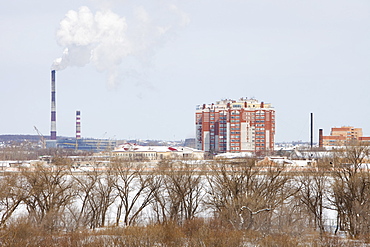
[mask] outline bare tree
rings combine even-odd
[[[0,227],[4,226],[9,218],[10,218],[19,206],[23,200],[25,200],[27,196],[21,188],[19,179],[17,174],[4,174],[0,181],[0,216],[1,214],[0,223]]]
[[[92,229],[105,226],[106,220],[107,212],[110,206],[115,202],[116,195],[114,191],[115,177],[112,175],[110,169],[105,172],[95,170],[91,171],[87,171],[80,175],[75,175],[73,180],[77,182],[78,196],[82,202],[77,218],[77,222]]]
[[[129,226],[136,222],[139,216],[143,211],[152,201],[156,192],[160,185],[160,180],[156,179],[152,171],[144,171],[144,166],[142,163],[138,162],[119,160],[115,160],[112,165],[114,173],[117,178],[114,183],[114,187],[117,192],[117,196],[118,202],[116,218],[116,223],[117,227],[123,214],[123,221],[125,226]]]
[[[67,205],[71,203],[75,197],[72,182],[68,175],[70,175],[70,168],[68,164],[65,165],[51,166],[36,165],[34,170],[24,170],[21,175],[21,179],[22,183],[20,188],[23,194],[27,194],[29,196],[22,198],[25,204],[30,217],[37,224],[42,224],[51,230],[57,228],[60,222],[60,217],[62,217]]]
[[[195,167],[187,162],[189,161],[162,160],[159,166],[158,172],[162,173],[163,181],[161,189],[156,192],[153,208],[157,215],[157,220],[161,221],[173,221],[180,224],[185,220],[193,219],[200,211],[200,205],[203,199],[204,195],[203,181],[201,175],[195,172]]]
[[[329,181],[328,172],[331,169],[328,166],[329,162],[325,159],[318,160],[317,167],[312,167],[305,170],[305,173],[298,177],[298,181],[300,185],[300,189],[297,194],[297,197],[304,206],[309,214],[310,217],[313,221],[314,227],[319,230],[321,237],[325,230],[324,227],[325,220],[324,215],[324,209],[329,206],[325,204],[328,200],[328,190],[330,179]]]
[[[246,188],[250,186],[252,181],[251,178],[258,175],[258,170],[254,169],[255,165],[255,160],[246,160],[246,162],[230,162],[226,160],[219,160],[209,165],[211,171],[207,176],[208,183],[207,200],[208,206],[220,217],[230,223],[236,228],[239,228],[241,223],[240,218],[240,209],[245,206],[246,198]]]
[[[247,159],[236,161],[217,161],[211,167],[212,172],[207,177],[209,185],[208,198],[209,205],[218,216],[229,222],[237,229],[243,228],[248,229],[262,229],[268,231],[271,226],[271,220],[274,212],[289,198],[297,192],[297,189],[293,186],[291,177],[286,174],[283,175],[284,167],[279,165],[269,165],[265,167],[256,166],[256,161],[253,159]]]
[[[368,145],[360,142],[353,142],[348,144],[345,148],[336,152],[333,160],[334,168],[334,176],[332,186],[332,203],[337,211],[338,213],[337,219],[338,223],[338,227],[335,231],[339,230],[347,231],[351,236],[355,237],[364,234],[370,233],[370,227],[368,223],[370,220],[370,175],[368,169],[365,164],[368,159],[370,150]]]

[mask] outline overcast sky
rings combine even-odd
[[[186,0],[181,1],[169,0],[102,1],[72,0],[56,1],[38,0],[33,1],[17,0],[3,2],[0,12],[0,84],[0,134],[35,134],[34,125],[47,137],[50,133],[50,68],[57,68],[57,135],[62,136],[75,136],[75,110],[81,110],[82,137],[126,139],[153,139],[178,140],[195,136],[194,118],[196,105],[228,98],[254,97],[260,101],[272,103],[276,111],[276,141],[309,141],[310,113],[314,113],[315,141],[320,127],[327,136],[331,127],[352,126],[363,128],[364,135],[370,136],[370,0]]]

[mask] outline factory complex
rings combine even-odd
[[[212,155],[227,153],[246,153],[247,156],[256,155],[271,154],[275,148],[275,110],[271,103],[266,103],[253,98],[240,98],[239,100],[227,99],[223,99],[213,103],[198,105],[195,112],[195,140],[190,147],[200,150]],[[51,70],[51,120],[50,139],[46,140],[42,137],[43,147],[50,148],[59,148],[95,152],[113,151],[112,154],[121,158],[128,157],[137,157],[141,156],[151,159],[157,159],[157,157],[167,157],[168,155],[162,154],[162,148],[156,147],[144,148],[134,144],[126,144],[118,143],[114,140],[100,139],[87,139],[81,137],[81,112],[76,110],[76,134],[75,138],[57,138],[56,99],[56,70]],[[365,141],[370,141],[370,137],[362,137],[362,128],[348,127],[345,126],[340,128],[332,128],[330,136],[323,136],[323,129],[319,129],[319,147],[340,146],[352,140]],[[311,126],[311,149],[313,146],[313,126]],[[199,158],[199,154],[195,155],[195,151],[192,156]],[[153,150],[157,150],[155,155]]]

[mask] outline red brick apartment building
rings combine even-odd
[[[253,152],[273,150],[274,145],[275,125],[275,111],[270,103],[259,102],[255,99],[242,98],[237,101],[228,99],[217,101],[215,103],[198,105],[196,109],[196,148],[208,152],[216,153],[235,152]]]

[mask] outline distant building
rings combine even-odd
[[[130,160],[143,160],[154,161],[168,158],[179,159],[204,159],[204,152],[194,149],[186,147],[181,147],[159,146],[142,146],[134,144],[128,143],[122,144],[124,145],[119,145],[116,149],[112,151],[112,156],[123,159]]]
[[[199,105],[196,109],[196,148],[207,152],[216,153],[235,152],[233,153],[246,152],[251,152],[268,151],[273,150],[274,146],[275,124],[275,111],[270,103],[259,102],[255,99],[242,98],[238,100],[224,100],[216,101],[216,103]]]
[[[362,136],[364,137],[359,137],[359,140],[365,142],[370,142],[370,137],[366,137]]]
[[[83,151],[96,152],[108,151],[113,150],[116,145],[116,141],[112,140],[104,139],[77,139],[73,138],[69,139],[65,139],[59,138],[61,139],[57,139],[57,146],[58,148],[69,149],[79,150]]]
[[[362,128],[356,128],[352,126],[344,126],[340,127],[335,127],[331,128],[331,134],[328,136],[322,136],[322,142],[323,146],[340,146],[344,145],[349,142],[354,140],[363,141],[370,141],[370,137],[363,137],[363,135]]]
[[[187,147],[194,148],[196,147],[195,138],[187,138],[186,140],[185,138],[184,146]]]

